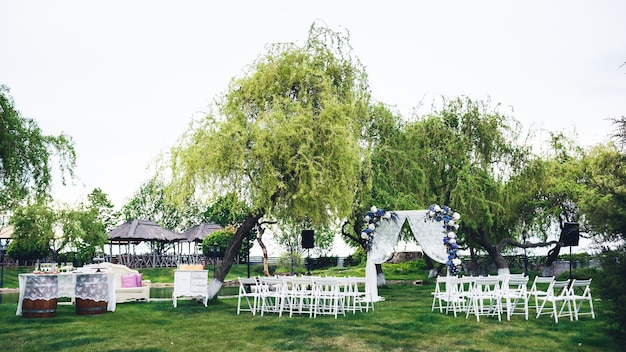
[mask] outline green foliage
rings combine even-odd
[[[366,74],[359,62],[351,57],[347,35],[312,25],[307,42],[301,48],[291,44],[270,45],[244,76],[233,80],[215,112],[195,124],[171,152],[172,183],[169,188],[174,198],[182,202],[184,198],[200,190],[207,194],[236,193],[238,198],[248,201],[251,214],[266,214],[273,219],[292,219],[297,222],[308,221],[313,225],[322,225],[347,215],[352,203],[360,157],[358,143],[362,117],[367,115],[369,96]]]
[[[137,220],[150,220],[167,229],[174,231],[182,232],[201,222],[199,214],[198,205],[190,199],[188,199],[180,204],[175,204],[169,201],[166,196],[166,186],[161,180],[155,177],[145,182],[127,203],[123,205],[121,211],[122,221]]]
[[[583,159],[585,176],[583,179],[586,189],[579,204],[582,212],[584,213],[588,231],[600,235],[607,240],[619,240],[626,231],[626,223],[624,219],[626,215],[626,155],[622,154],[613,144],[595,146]]]
[[[361,210],[360,216],[372,205],[376,205],[381,208],[393,210],[423,209],[426,202],[424,198],[427,183],[423,160],[416,157],[422,153],[415,143],[414,124],[403,123],[400,117],[395,115],[382,105],[372,107],[370,115],[372,120],[368,138],[373,147],[368,148],[371,154],[371,199]]]
[[[334,256],[330,257],[323,256],[325,257],[305,258],[306,262],[305,266],[310,270],[315,270],[327,268],[336,267],[337,266],[338,258]]]
[[[75,207],[57,210],[52,209],[45,203],[38,203],[17,209],[11,220],[15,227],[15,240],[11,242],[9,254],[12,258],[28,260],[41,259],[51,256],[51,260],[58,261],[58,257],[61,252],[67,251],[72,253],[70,261],[81,263],[90,262],[96,252],[102,251],[107,238],[105,227],[105,221],[111,223],[112,205],[108,200],[106,195],[99,189],[95,189],[88,197],[89,202]],[[54,229],[62,230],[55,234]]]
[[[246,216],[246,215],[250,213],[250,209],[245,202],[238,199],[236,193],[231,192],[223,196],[218,197],[214,203],[208,207],[204,214],[205,222],[212,222],[218,224],[223,227],[232,226],[236,226],[242,223]]]
[[[219,230],[212,233],[207,236],[203,239],[201,247],[203,255],[208,258],[213,258],[216,254],[218,258],[223,257],[226,249],[228,245],[231,241],[234,234],[234,230],[232,227],[228,227],[223,230]]]
[[[363,266],[366,262],[367,254],[363,248],[359,247],[355,252],[347,257],[344,261],[344,265],[349,266],[357,266],[363,264]]]
[[[99,188],[96,188],[87,196],[88,200],[88,207],[94,214],[96,218],[103,226],[105,232],[112,230],[119,222],[119,214],[114,212],[114,206],[108,198],[108,195]]]
[[[14,226],[14,232],[13,239],[8,246],[7,253],[11,258],[21,260],[35,260],[47,257],[51,252],[51,248],[54,237],[54,226],[56,219],[56,213],[44,203],[38,203],[17,208],[12,216],[11,221]]]
[[[578,203],[584,191],[583,185],[580,181],[584,178],[582,160],[584,153],[574,140],[560,133],[551,134],[549,153],[539,158],[533,159],[525,169],[508,183],[507,188],[510,193],[518,196],[511,198],[512,210],[519,215],[519,222],[543,239],[546,239],[547,233],[554,224],[562,225],[565,221],[577,221],[580,215]]]
[[[255,265],[251,267],[251,275],[254,276],[264,276],[264,269],[263,265]],[[275,264],[269,264],[268,266],[269,274],[272,275],[277,272],[278,268],[279,267]]]
[[[0,210],[10,209],[22,204],[24,200],[36,198],[48,198],[52,181],[51,172],[53,165],[58,166],[60,170],[63,184],[65,184],[65,174],[73,177],[76,155],[71,137],[63,134],[56,136],[44,135],[35,120],[21,116],[20,112],[16,110],[8,87],[0,84]],[[52,157],[58,158],[56,162]]]
[[[372,203],[380,207],[394,209],[425,209],[431,204],[449,205],[461,214],[463,219],[458,235],[462,245],[486,250],[499,258],[500,265],[506,265],[495,245],[503,239],[515,234],[514,230],[519,222],[515,212],[510,212],[511,200],[517,195],[507,190],[503,185],[527,166],[529,153],[528,148],[518,144],[520,130],[518,121],[501,113],[499,104],[492,108],[489,101],[475,101],[465,96],[454,99],[444,99],[442,107],[425,116],[403,124],[395,123],[391,113],[379,110],[377,115],[383,121],[387,121],[388,130],[381,131],[372,155]]]
[[[294,268],[298,268],[302,267],[303,261],[302,257],[299,253],[295,252],[283,252],[278,259],[278,264],[279,268],[284,269],[288,269],[285,271],[291,271],[292,265]]]
[[[604,251],[601,260],[603,275],[594,276],[594,285],[597,281],[597,291],[602,299],[607,308],[605,313],[609,319],[613,322],[612,331],[624,341],[626,341],[626,302],[626,280],[624,280],[626,269],[626,247],[623,247],[618,250],[612,251]]]

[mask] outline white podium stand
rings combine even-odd
[[[207,288],[208,280],[208,270],[175,270],[174,274],[175,276],[174,280],[173,303],[174,307],[177,307],[177,297],[202,297],[205,308],[208,303],[208,292]]]

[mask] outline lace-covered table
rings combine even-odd
[[[115,311],[116,306],[114,273],[60,273],[58,274],[19,274],[19,286],[20,288],[18,306],[16,315],[23,315],[24,310],[23,305],[25,299],[29,302],[37,301],[44,305],[43,309],[37,309],[36,313],[43,317],[54,316],[56,313],[56,300],[61,297],[68,297],[73,299],[88,300],[95,302],[106,302],[106,311]],[[31,313],[29,306],[29,313]]]

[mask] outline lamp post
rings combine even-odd
[[[247,241],[246,239],[247,247],[247,253],[246,257],[247,269],[247,277],[250,278],[250,238],[250,230],[247,234]]]
[[[213,256],[214,272],[216,271],[217,254],[218,256],[220,249],[220,248],[218,244],[217,243],[213,243],[213,245],[211,245],[209,249]]]
[[[6,243],[0,243],[0,271],[0,288],[3,287],[3,280],[5,261],[4,263],[5,259],[4,256],[8,246]]]
[[[527,231],[525,230],[522,231],[522,235],[524,246],[524,258],[525,272],[525,276],[528,277],[528,262],[527,251],[526,247]]]

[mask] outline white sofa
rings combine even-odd
[[[101,263],[101,264],[85,266],[91,269],[99,269],[102,271],[114,273],[115,279],[116,303],[120,303],[143,300],[147,302],[150,300],[150,291],[151,281],[141,279],[141,287],[123,287],[122,282],[122,277],[131,274],[135,275],[140,273],[137,270],[131,269],[124,265],[108,263]]]

